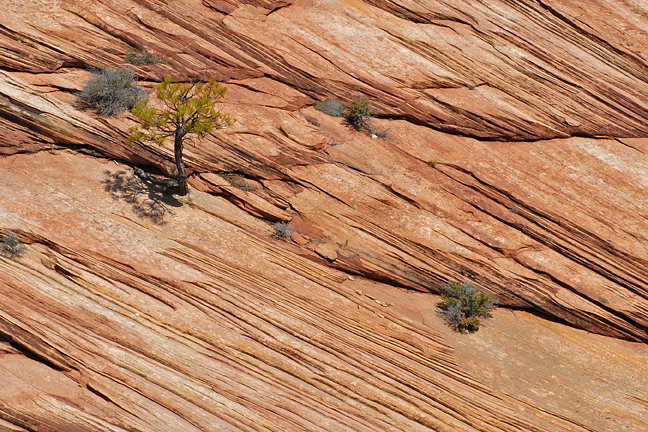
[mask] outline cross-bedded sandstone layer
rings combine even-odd
[[[33,376],[59,377],[44,399],[30,399],[32,393],[8,393],[3,420],[44,431],[48,422],[110,430],[107,412],[155,431],[162,425],[240,430],[426,430],[537,430],[615,429],[626,423],[642,431],[646,421],[634,414],[648,398],[638,390],[618,397],[628,401],[610,417],[619,423],[593,423],[499,391],[503,383],[479,384],[455,363],[449,338],[433,328],[442,322],[415,319],[354,292],[388,286],[437,294],[443,281],[466,279],[497,295],[503,306],[534,311],[588,331],[637,342],[648,341],[648,237],[646,105],[646,9],[634,2],[522,1],[146,1],[7,1],[0,17],[0,154],[4,154],[0,230],[13,229],[29,245],[26,259],[2,262],[2,328],[8,372],[33,367]],[[173,173],[171,148],[127,142],[132,117],[100,118],[80,105],[74,95],[90,76],[87,69],[123,65],[127,53],[143,49],[167,59],[167,63],[133,67],[147,89],[169,74],[179,80],[215,76],[229,88],[224,109],[239,120],[234,126],[186,148],[193,194],[187,202],[143,193],[128,200],[127,191],[103,190],[117,175],[131,176],[133,165]],[[388,132],[385,139],[371,138],[312,108],[314,100],[331,97],[347,103],[359,94],[368,95],[376,110],[375,127]],[[272,222],[289,221],[295,232],[289,242],[271,240]],[[254,187],[242,191],[231,178],[246,178]],[[624,371],[637,367],[633,360],[616,366]],[[144,414],[149,403],[158,425]],[[17,347],[42,363],[17,355]],[[26,378],[17,373],[13,392]],[[602,410],[604,397],[590,408]],[[317,328],[323,340],[310,340]],[[89,155],[87,161],[66,151]]]
[[[227,200],[196,191],[181,202],[164,202],[172,213],[161,226],[145,216],[132,203],[116,200],[101,182],[126,169],[120,164],[63,151],[6,157],[0,166],[6,174],[0,189],[3,221],[23,227],[15,232],[29,247],[19,260],[0,259],[0,376],[0,416],[4,430],[155,431],[181,430],[268,431],[602,431],[622,425],[645,431],[646,345],[618,341],[573,330],[540,319],[503,310],[476,335],[453,336],[435,313],[433,296],[406,292],[328,267],[271,236],[270,226]]]

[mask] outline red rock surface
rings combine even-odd
[[[620,423],[638,430],[648,430],[644,409],[647,345],[620,343],[524,315],[511,320],[510,311],[500,310],[495,320],[477,334],[461,337],[450,332],[434,311],[434,296],[409,293],[319,264],[269,235],[270,227],[227,201],[195,190],[160,226],[139,215],[130,204],[114,200],[102,187],[101,179],[124,168],[114,163],[62,151],[5,157],[0,166],[7,173],[0,188],[4,219],[29,246],[20,260],[0,259],[0,334],[6,342],[0,355],[3,385],[0,389],[0,414],[5,421],[28,430],[172,430],[473,431],[602,431]],[[582,380],[592,366],[605,375],[592,386]],[[569,408],[546,396],[551,392],[567,399]],[[609,417],[592,417],[580,407],[591,408]],[[622,401],[610,401],[618,393]]]
[[[640,409],[648,404],[645,382],[632,379],[634,370],[645,370],[648,321],[646,173],[647,10],[637,2],[519,1],[212,1],[9,1],[0,17],[0,233],[12,228],[29,245],[27,256],[17,261],[0,258],[1,366],[12,379],[0,392],[0,430],[112,430],[116,428],[232,430],[647,430]],[[148,90],[165,75],[184,80],[203,75],[224,81],[229,89],[223,108],[238,120],[235,125],[185,149],[193,191],[187,200],[167,200],[167,214],[144,194],[129,204],[125,191],[104,191],[109,175],[131,174],[133,165],[173,172],[171,148],[127,141],[131,115],[103,118],[79,105],[74,95],[90,77],[87,68],[123,65],[126,53],[145,49],[168,62],[134,68]],[[531,311],[575,327],[628,342],[590,335],[519,312],[519,321],[496,317],[491,330],[460,339],[443,327],[431,304],[443,281],[465,279],[497,295],[503,306]],[[330,97],[346,103],[361,93],[371,99],[387,139],[373,139],[316,110],[312,103]],[[573,365],[556,374],[532,356],[536,346],[555,362]],[[291,221],[291,241],[271,238],[275,221]],[[226,181],[228,175],[243,176],[253,187],[244,192]],[[603,368],[615,379],[586,379],[590,368]],[[407,306],[382,307],[374,292]]]

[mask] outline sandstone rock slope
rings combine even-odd
[[[648,239],[647,176],[648,9],[633,1],[373,1],[103,0],[7,1],[0,18],[0,234],[11,228],[28,247],[20,259],[0,258],[0,376],[0,430],[327,430],[478,430],[482,431],[647,430],[645,387],[631,379],[633,370],[644,370],[648,337]],[[103,118],[79,104],[75,97],[95,67],[124,66],[127,53],[142,50],[167,59],[165,64],[131,65],[147,90],[166,75],[182,81],[204,76],[222,80],[229,89],[223,108],[238,120],[234,126],[185,148],[192,192],[186,200],[120,186],[134,180],[133,167],[173,174],[172,148],[127,141],[131,115]],[[531,311],[514,324],[498,315],[488,336],[457,339],[434,314],[433,299],[443,282],[464,279],[498,296],[503,307]],[[586,381],[605,395],[579,402],[573,388],[587,369],[568,366],[570,378],[534,365],[533,352],[511,338],[512,361],[499,356],[483,370],[463,354],[486,346],[505,354],[512,324],[536,332],[541,316],[562,323],[536,334],[542,347],[567,347],[552,362],[582,362],[613,371],[616,378]],[[372,138],[313,108],[314,101],[331,97],[346,104],[360,94],[370,97],[376,116],[374,124],[387,138]],[[528,374],[521,382],[559,377],[531,393],[493,374]],[[273,238],[273,222],[287,221],[294,232],[288,241]],[[592,355],[609,349],[618,356],[573,356],[585,346]],[[593,420],[580,406],[593,411],[610,413]],[[567,323],[575,333],[554,330]]]

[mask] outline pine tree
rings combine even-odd
[[[133,114],[142,122],[130,130],[130,141],[142,140],[153,141],[162,146],[166,138],[174,137],[174,153],[177,172],[176,177],[178,184],[178,194],[183,196],[187,194],[187,178],[183,155],[184,139],[189,135],[203,137],[218,129],[222,129],[232,124],[236,121],[228,115],[216,109],[216,103],[224,97],[227,89],[214,80],[202,81],[190,83],[174,83],[172,78],[166,78],[156,88],[157,98],[165,104],[165,109],[159,109],[149,106],[148,99],[138,102],[132,110]]]

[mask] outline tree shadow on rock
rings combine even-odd
[[[132,172],[122,171],[115,172],[105,171],[105,177],[102,181],[106,191],[110,192],[114,200],[123,200],[132,205],[134,211],[138,216],[148,219],[157,224],[165,224],[165,215],[172,214],[171,207],[179,207],[183,204],[171,195],[177,193],[178,187],[177,181],[148,173],[136,167]]]

